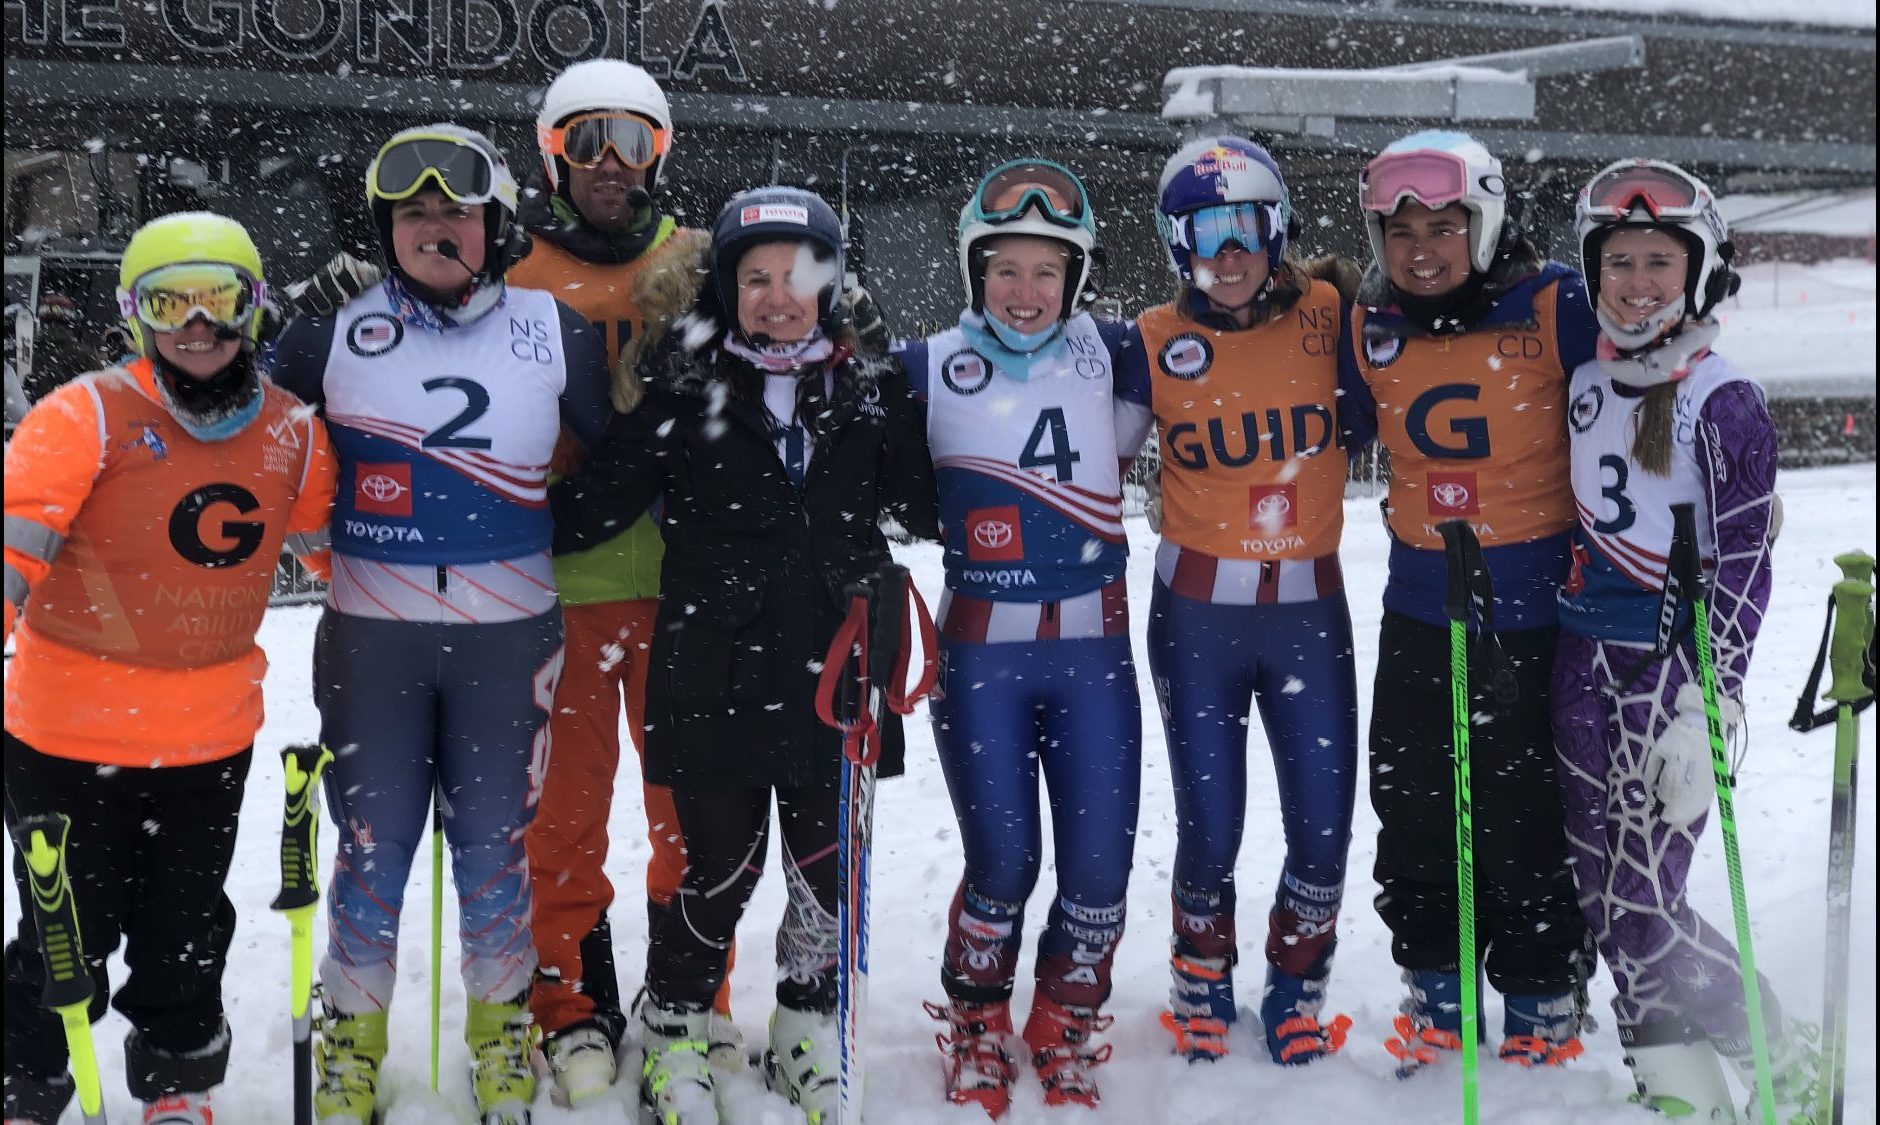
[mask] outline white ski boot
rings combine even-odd
[[[615,1044],[600,1027],[588,1022],[546,1037],[544,1048],[553,1083],[552,1098],[557,1105],[578,1107],[610,1090],[618,1078],[618,1062]]]
[[[1717,1125],[1735,1125],[1738,1118],[1717,1051],[1702,1034],[1685,1028],[1680,1022],[1619,1027],[1619,1034],[1625,1063],[1631,1072],[1638,1092],[1633,1100],[1673,1119]]]
[[[833,1013],[819,1013],[779,1005],[771,1021],[765,1073],[771,1089],[784,1095],[805,1111],[807,1125],[821,1125],[832,1120],[840,1094],[840,1059],[839,1030]]]
[[[740,1074],[746,1069],[748,1062],[743,1035],[730,1016],[713,1010],[708,1016],[708,1060],[713,1067],[726,1074]]]
[[[645,1054],[640,1085],[641,1120],[652,1125],[719,1125],[720,1119],[713,1071],[709,1063],[709,1012],[658,1007],[648,999],[639,1006]]]

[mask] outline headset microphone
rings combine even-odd
[[[630,210],[636,213],[649,209],[653,202],[651,194],[642,186],[636,185],[629,190],[627,197],[627,203]]]
[[[453,261],[466,271],[473,280],[478,275],[461,259],[458,246],[453,240],[443,239],[436,242],[436,250],[439,255]]]

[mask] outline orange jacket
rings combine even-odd
[[[6,726],[16,737],[52,756],[123,766],[187,765],[229,756],[251,744],[263,718],[261,686],[268,662],[254,642],[284,544],[324,578],[327,530],[336,468],[323,424],[296,397],[267,381],[259,418],[232,439],[207,443],[190,436],[163,407],[149,360],[84,376],[49,395],[24,419],[5,452],[5,626],[17,649],[5,686]]]

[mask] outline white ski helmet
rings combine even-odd
[[[549,150],[550,134],[570,118],[584,112],[613,110],[624,111],[646,118],[658,132],[663,132],[665,148],[660,149],[646,170],[645,188],[653,191],[670,146],[672,117],[668,99],[658,83],[641,67],[619,59],[593,59],[576,63],[563,70],[546,90],[536,119],[538,144],[551,190],[560,191],[566,172],[566,162]]]
[[[984,243],[1000,236],[1028,235],[1056,241],[1071,255],[1063,300],[1057,319],[1067,322],[1075,313],[1091,279],[1097,227],[1083,183],[1069,169],[1046,159],[1020,159],[1001,164],[982,179],[960,213],[957,244],[960,269],[972,311],[984,312]]]
[[[1506,187],[1500,161],[1471,136],[1455,131],[1427,130],[1394,141],[1367,164],[1360,176],[1360,201],[1374,257],[1381,264],[1384,259],[1383,219],[1397,210],[1405,198],[1411,198],[1434,210],[1460,203],[1469,214],[1470,261],[1475,272],[1484,273],[1492,266],[1506,217]]]
[[[1720,300],[1734,293],[1741,281],[1731,267],[1734,253],[1725,222],[1706,183],[1671,163],[1645,159],[1629,159],[1616,162],[1599,171],[1579,194],[1576,204],[1575,229],[1590,300],[1598,307],[1601,245],[1614,229],[1627,224],[1665,230],[1686,246],[1689,257],[1684,301],[1674,303],[1675,312],[1703,320]]]

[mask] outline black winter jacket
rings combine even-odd
[[[647,395],[632,413],[616,416],[605,443],[583,472],[551,489],[558,552],[580,551],[609,539],[663,495],[660,525],[667,551],[646,695],[645,779],[668,786],[800,785],[825,780],[838,768],[840,738],[813,713],[818,671],[846,609],[844,585],[874,571],[890,554],[877,522],[886,513],[916,535],[938,538],[938,507],[922,412],[900,367],[877,357],[846,358],[834,366],[834,392],[814,426],[814,451],[801,492],[790,482],[769,432],[760,372],[718,346],[723,334],[695,316],[681,321],[641,366]],[[899,774],[905,757],[897,719],[883,729],[882,775]]]

